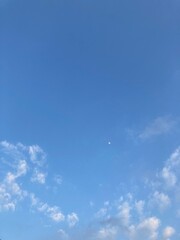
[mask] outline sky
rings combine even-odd
[[[180,0],[75,0],[25,0],[0,0],[0,239],[5,240],[145,240],[178,240],[180,236],[179,224],[180,220],[180,101]]]

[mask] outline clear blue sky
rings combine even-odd
[[[86,0],[69,1],[61,0],[33,0],[29,1],[15,0],[0,0],[0,223],[0,239],[5,240],[122,240],[176,240],[180,238],[178,224],[180,220],[180,208],[178,204],[180,197],[180,81],[180,1],[156,0],[151,1],[137,0]]]

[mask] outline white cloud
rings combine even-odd
[[[98,218],[101,218],[106,216],[107,212],[108,209],[103,207],[104,208],[102,208],[94,215]]]
[[[58,207],[54,206],[56,207],[49,207],[47,208],[47,212],[52,220],[56,222],[59,222],[64,221],[65,217],[60,211]]]
[[[15,205],[15,200],[12,200],[11,194],[7,191],[5,186],[1,184],[0,187],[0,211],[5,210],[15,210],[16,204]]]
[[[69,227],[74,227],[79,221],[79,219],[76,213],[73,212],[73,213],[67,215],[67,221],[69,225]]]
[[[126,201],[122,203],[118,206],[118,216],[122,224],[126,226],[129,225],[130,220],[131,216],[130,211],[131,211],[131,207],[129,203]]]
[[[33,146],[29,146],[28,149],[29,154],[30,158],[31,161],[35,164],[39,165],[39,166],[43,165],[46,158],[46,155],[44,151],[37,145],[31,145]]]
[[[115,202],[116,209],[113,209],[113,204],[109,203],[108,206],[108,218],[107,215],[105,205],[101,208],[99,213],[102,213],[102,217],[101,221],[102,227],[100,227],[97,233],[98,238],[94,239],[110,239],[114,240],[119,239],[138,240],[142,239],[151,240],[158,240],[163,238],[163,240],[169,240],[175,233],[174,227],[164,227],[164,222],[163,218],[164,210],[169,211],[169,216],[173,215],[172,208],[173,208],[175,213],[179,206],[173,205],[175,202],[175,195],[171,194],[177,194],[177,191],[180,187],[179,183],[180,163],[180,148],[177,148],[171,155],[157,175],[154,175],[154,181],[152,178],[150,182],[157,182],[156,184],[150,185],[145,190],[144,199],[139,200],[135,200],[131,193],[129,193],[121,197],[119,201],[117,207],[117,202]],[[173,189],[171,188],[177,186]],[[160,234],[163,232],[163,235]]]
[[[134,235],[132,239],[140,239],[153,240],[157,240],[158,238],[158,230],[160,226],[160,220],[158,218],[154,217],[144,219],[141,223],[139,223],[135,229],[135,231]]]
[[[31,181],[34,182],[40,183],[41,184],[45,184],[46,178],[46,173],[41,172],[37,169],[35,169],[32,178],[31,176]]]
[[[166,240],[170,240],[170,239],[175,233],[175,229],[173,227],[169,226],[167,226],[163,231],[163,239]]]
[[[20,186],[16,181],[17,176],[10,172],[8,172],[5,177],[2,183],[0,183],[0,210],[15,210],[17,203],[18,202],[24,199],[24,197],[26,197],[27,192],[23,190]]]
[[[154,136],[156,136],[164,134],[170,132],[176,124],[176,121],[172,119],[169,117],[158,117],[151,123],[139,134],[139,138],[144,140],[150,138]]]
[[[180,147],[178,147],[171,155],[169,159],[168,158],[168,163],[171,167],[175,167],[180,165]]]
[[[170,214],[168,216],[172,217],[174,211],[175,213],[179,206],[173,205],[175,196],[173,195],[178,188],[171,189],[167,188],[167,182],[171,182],[170,186],[179,186],[178,177],[178,169],[180,165],[180,152],[178,148],[170,157],[165,163],[162,168],[158,173],[159,174],[154,174],[154,178],[155,179],[151,178],[151,182],[157,183],[152,185],[144,186],[144,183],[142,189],[140,189],[140,194],[142,193],[140,200],[139,201],[136,195],[136,191],[130,192],[121,197],[116,201],[104,203],[96,215],[96,217],[100,215],[100,219],[95,218],[96,227],[92,230],[86,238],[81,238],[79,239],[98,240],[115,240],[119,239],[138,240],[160,240],[158,239],[169,240],[174,235],[175,231],[173,227],[166,227],[166,225],[168,220],[166,216],[164,221],[164,214]],[[167,174],[162,170],[166,168],[171,172],[171,176]],[[176,177],[176,181],[173,181],[172,174]],[[166,213],[163,211],[161,210],[166,210]]]
[[[118,232],[118,228],[114,226],[107,226],[102,228],[98,231],[97,238],[99,240],[113,240],[116,236]]]
[[[46,155],[42,149],[38,145],[26,146],[20,143],[16,144],[12,144],[6,141],[0,142],[1,159],[3,159],[4,169],[5,174],[1,177],[0,188],[0,211],[6,210],[9,211],[14,211],[18,203],[19,205],[24,198],[30,199],[32,207],[39,212],[43,213],[45,215],[55,222],[59,223],[60,222],[65,221],[66,217],[61,211],[58,206],[52,206],[42,201],[30,190],[26,190],[26,186],[33,186],[30,184],[27,185],[24,183],[37,182],[41,184],[45,184],[46,180],[45,166],[46,159]],[[67,216],[67,222],[70,226],[74,226],[79,220],[77,214],[73,213],[68,215]],[[57,174],[56,179],[57,183],[60,184],[60,176]]]
[[[11,210],[14,211],[16,207],[16,204],[13,202],[7,202],[9,203],[4,203],[2,207],[2,205],[0,206],[4,209],[2,210],[7,210],[7,211]]]
[[[55,206],[49,206],[49,204],[43,202],[38,199],[35,195],[35,194],[32,193],[30,194],[29,195],[31,201],[32,207],[36,208],[38,211],[43,213],[54,221],[57,222],[61,222],[65,220],[65,218],[64,214],[60,211],[59,207]]]
[[[166,185],[166,186],[170,188],[175,187],[179,180],[180,170],[180,147],[178,147],[171,155],[169,159],[166,161],[165,165],[162,170],[160,174]]]
[[[172,206],[171,201],[173,202],[173,195],[170,200],[167,186],[171,187],[178,186],[179,180],[180,152],[180,148],[178,148],[165,163],[156,179],[160,183],[148,189],[149,193],[142,198],[134,200],[134,194],[129,193],[122,197],[119,201],[112,204],[108,201],[103,203],[103,205],[98,214],[102,218],[94,221],[99,221],[96,228],[91,236],[86,239],[91,240],[115,240],[119,235],[122,239],[135,240],[143,239],[150,240],[159,240],[159,233],[163,233],[163,239],[168,240],[174,233],[173,228],[168,227],[164,228],[163,222],[163,218],[160,219],[161,211],[159,215],[159,210]],[[25,189],[22,179],[30,180],[44,184],[46,181],[46,172],[42,164],[45,160],[45,153],[39,147],[25,146],[21,144],[14,145],[7,142],[0,142],[1,150],[2,150],[8,158],[5,160],[13,162],[13,166],[9,165],[9,169],[5,173],[0,184],[0,211],[5,210],[15,211],[16,205],[25,198],[30,198],[32,208],[48,217],[53,221],[57,223],[65,222],[69,227],[73,227],[78,223],[79,219],[78,215],[75,213],[64,215],[59,206],[55,206],[43,201],[30,191]],[[152,205],[150,209],[148,203],[150,195],[152,198]],[[40,159],[41,165],[39,162]]]
[[[46,160],[46,155],[44,151],[37,145],[28,146],[24,145],[21,143],[13,144],[6,141],[1,141],[0,143],[0,147],[3,153],[6,154],[6,157],[16,163],[16,161],[24,160],[28,161],[27,160],[37,166],[42,167],[44,164]]]
[[[34,193],[31,193],[30,192],[29,197],[31,201],[31,203],[33,207],[38,205],[39,204],[39,200],[35,195]]]
[[[17,176],[19,177],[25,175],[27,173],[28,167],[27,162],[24,160],[20,160],[17,167]]]
[[[130,207],[126,204],[122,204],[124,211],[123,209],[123,214],[124,218],[118,214],[114,217],[112,216],[106,219],[104,222],[102,221],[103,226],[99,228],[98,232],[97,230],[96,238],[91,238],[94,240],[94,239],[99,240],[114,240],[119,239],[138,240],[142,239],[151,240],[158,240],[159,238],[159,234],[161,222],[160,219],[155,216],[145,218],[139,222],[138,223],[135,216],[136,215],[132,216],[132,221],[129,220],[129,209]],[[122,219],[127,219],[123,222]],[[142,204],[143,205],[141,201],[140,203]]]
[[[62,229],[59,229],[58,231],[58,235],[61,240],[65,240],[69,239],[69,237],[67,233]]]
[[[151,200],[150,201],[151,204],[158,207],[161,210],[163,210],[170,206],[171,202],[171,201],[168,195],[164,193],[156,191],[155,191],[153,195]]]
[[[16,182],[16,180],[15,176],[11,173],[7,173],[7,175],[4,181],[4,186],[7,191],[12,195],[18,196],[21,200],[25,195],[25,191],[21,189],[20,185]]]
[[[33,173],[32,172],[35,166],[35,169],[31,178],[33,182],[37,182],[43,184],[45,183],[46,174],[42,171],[43,166],[45,162],[45,158],[46,154],[44,152],[38,145],[26,146],[20,143],[16,144],[12,144],[6,141],[2,141],[0,144],[1,150],[4,155],[5,161],[4,160],[5,163],[9,162],[12,164],[7,164],[12,168],[13,172],[15,169],[14,177],[17,178],[21,177],[26,175],[29,170],[31,175]]]
[[[162,174],[161,172],[162,178],[163,178],[165,182],[168,187],[172,187],[175,186],[175,185],[177,181],[177,179],[175,174],[172,170],[171,171],[169,167],[164,167],[162,170]]]
[[[18,156],[22,157],[20,153],[18,153],[17,148],[18,147],[14,145],[7,142],[8,141],[4,141],[0,143],[2,153],[4,150],[6,155],[14,156],[16,159],[15,160],[13,164],[9,164],[10,168],[6,173],[3,179],[0,183],[0,210],[6,210],[6,211],[10,210],[14,211],[18,202],[22,200],[26,197],[27,193],[26,191],[22,189],[22,188],[18,182],[21,177],[26,175],[28,168],[27,161],[23,160],[17,158]]]
[[[6,141],[1,141],[0,144],[6,151],[12,151],[17,150],[17,146],[10,143]]]

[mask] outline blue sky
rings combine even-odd
[[[180,98],[179,92],[180,86],[180,4],[179,0],[169,1],[165,0],[151,1],[114,0],[82,1],[36,0],[26,1],[0,0],[0,53],[0,117],[0,239],[5,240],[83,240],[179,240],[180,234],[178,224],[180,220],[180,110],[179,106]]]

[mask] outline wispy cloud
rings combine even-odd
[[[161,210],[163,210],[169,207],[171,203],[171,201],[170,197],[166,194],[162,192],[156,191],[152,194],[150,202],[152,205],[152,207],[156,207],[160,209]]]
[[[146,194],[142,194],[144,197],[138,197],[130,192],[111,202],[109,201],[104,202],[95,215],[93,227],[73,236],[71,235],[71,231],[66,232],[61,228],[59,232],[59,239],[74,240],[78,239],[95,240],[115,240],[119,239],[138,240],[144,239],[149,240],[169,240],[178,235],[178,230],[169,220],[177,217],[179,206],[177,195],[180,189],[179,179],[180,177],[180,146],[172,153],[159,171],[154,173],[154,178],[148,181],[143,183],[143,185],[146,189]],[[14,164],[6,166],[8,170],[4,171],[1,177],[0,188],[0,211],[6,210],[16,211],[16,205],[21,203],[26,198],[30,199],[32,208],[38,212],[41,213],[49,218],[54,222],[59,223],[64,222],[71,228],[75,226],[79,221],[79,217],[75,212],[64,214],[59,206],[49,204],[49,203],[41,199],[34,193],[25,187],[22,180],[26,177],[29,177],[30,182],[36,168],[42,171],[46,170],[42,166],[46,164],[41,165],[41,166],[29,157],[29,147],[21,144],[14,145],[7,142],[2,142],[0,152],[6,160],[6,163],[9,159]],[[164,220],[164,214],[168,213],[169,219]],[[155,183],[150,185],[149,182]],[[46,161],[43,157],[43,162]]]
[[[73,212],[73,213],[67,215],[67,221],[70,227],[74,227],[79,221],[78,215],[77,214]]]
[[[28,150],[30,159],[34,164],[41,166],[43,165],[46,159],[46,153],[37,145],[31,145],[33,146],[26,147],[24,147]]]
[[[26,160],[22,160],[21,157],[18,161],[18,159],[14,159],[14,161],[10,165],[12,169],[10,171],[10,169],[4,174],[4,178],[1,180],[0,185],[0,210],[15,210],[17,203],[25,198],[27,194],[27,191],[22,189],[22,188],[18,182],[19,178],[21,178],[26,174],[28,170],[28,166]],[[3,148],[3,149],[7,155],[9,154],[15,156],[15,158],[19,156],[19,154],[16,146],[15,146],[5,141],[1,143],[0,144]]]
[[[0,169],[4,169],[1,175],[0,182],[0,211],[16,211],[16,206],[26,199],[30,199],[31,205],[37,212],[42,213],[53,221],[56,222],[62,222],[66,220],[67,224],[71,227],[75,226],[79,220],[77,213],[70,213],[65,216],[61,211],[59,206],[52,206],[45,202],[39,199],[33,191],[33,187],[27,189],[24,180],[29,181],[29,184],[39,183],[44,186],[46,182],[47,172],[46,161],[47,161],[45,152],[37,145],[27,146],[21,143],[15,144],[10,143],[6,141],[0,142],[1,166],[5,166]],[[58,177],[56,181],[61,181]]]
[[[55,178],[53,179],[55,182],[56,183],[59,185],[61,185],[63,181],[62,176],[57,174],[53,177]]]
[[[31,178],[32,183],[33,182],[36,182],[41,184],[45,184],[46,178],[46,173],[43,172],[38,170],[38,169],[35,168],[33,172],[33,174]]]
[[[40,212],[44,213],[46,216],[50,217],[53,221],[57,222],[61,222],[65,220],[65,218],[64,214],[60,211],[59,207],[55,206],[49,206],[49,204],[47,203],[45,203],[38,199],[35,195],[35,194],[30,193],[32,194],[29,194],[29,196],[31,200],[32,207],[36,209]]]
[[[171,155],[170,157],[166,162],[164,166],[159,174],[162,179],[163,179],[164,183],[165,184],[167,188],[172,188],[176,187],[179,183],[180,165],[180,147],[178,147]]]
[[[139,199],[131,193],[122,196],[117,200],[112,202],[108,202],[108,205],[104,205],[97,212],[95,216],[96,227],[87,230],[87,234],[81,235],[77,238],[69,235],[69,240],[80,239],[84,238],[90,240],[115,240],[119,239],[132,240],[169,240],[178,235],[177,229],[171,225],[172,219],[176,219],[179,207],[179,203],[176,199],[177,190],[180,189],[179,179],[180,175],[180,148],[177,148],[170,156],[159,171],[154,173],[154,179],[149,180],[155,184],[147,185],[146,188],[146,193],[143,198]],[[162,174],[164,168],[167,168],[176,179],[175,184],[168,184],[173,180],[164,177]],[[168,213],[169,218],[166,217]]]
[[[177,123],[177,121],[169,117],[159,117],[155,119],[148,125],[138,134],[138,138],[143,139],[143,140],[148,139],[152,137],[157,136],[168,133],[174,128]]]

